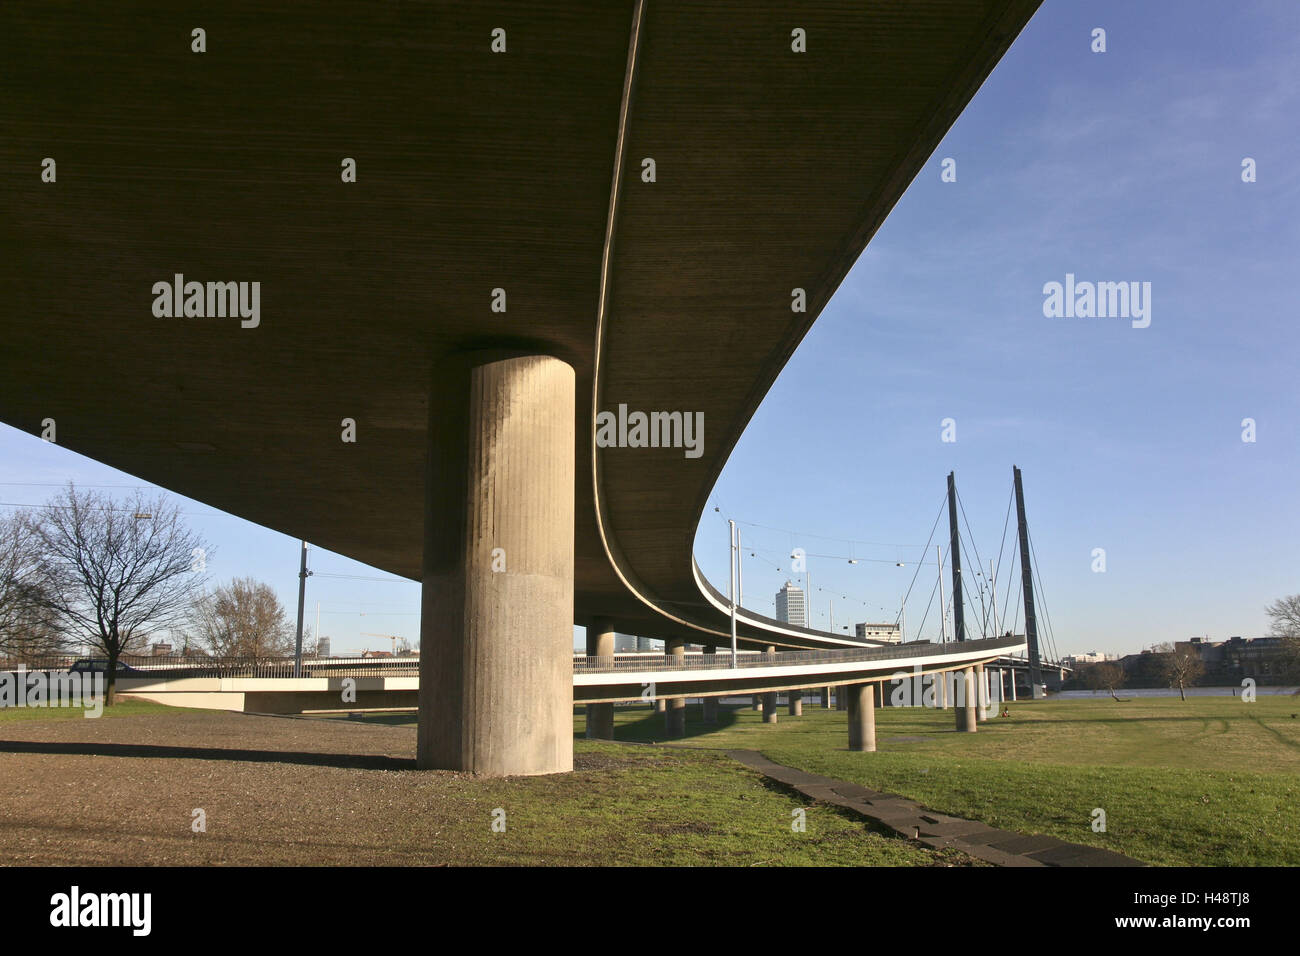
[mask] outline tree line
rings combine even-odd
[[[1150,675],[1180,692],[1180,698],[1185,699],[1185,688],[1195,686],[1205,674],[1205,664],[1198,651],[1191,646],[1166,642],[1152,648]],[[1270,636],[1280,638],[1282,649],[1280,664],[1284,674],[1292,679],[1300,679],[1300,593],[1277,599],[1265,609],[1272,625]],[[1125,685],[1131,676],[1116,660],[1079,665],[1078,676],[1090,690],[1107,690],[1115,698],[1117,690]]]
[[[137,490],[132,496],[119,499],[70,485],[43,505],[0,516],[0,657],[22,660],[90,648],[92,656],[107,659],[107,703],[111,703],[118,661],[124,656],[146,652],[149,638],[166,632],[186,656],[278,658],[294,653],[296,629],[270,586],[246,577],[214,585],[206,569],[214,552],[210,544],[186,525],[179,507],[162,494],[147,495]]]

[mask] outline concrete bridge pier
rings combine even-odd
[[[842,686],[838,689],[847,697],[849,750],[859,752],[876,752],[875,715],[875,697],[873,685],[869,683],[847,686]]]
[[[572,633],[574,598],[575,430],[575,373],[568,364],[551,356],[504,351],[458,353],[436,363],[431,376],[426,469],[419,703],[416,761],[420,769],[448,769],[492,775],[543,774],[572,771]]]
[[[685,737],[685,717],[686,699],[679,697],[668,699],[665,711],[665,725],[667,735],[671,738]],[[676,665],[680,665],[684,663],[685,641],[679,638],[673,638],[665,641],[665,651],[671,662]]]
[[[956,731],[974,733],[977,728],[977,705],[974,667],[968,667],[961,671],[953,673],[959,675],[959,686],[955,689],[954,708],[956,719]]]
[[[654,708],[656,713],[665,713],[667,709],[667,702],[665,698],[660,697],[655,699]]]
[[[828,686],[821,690],[821,706],[825,709],[831,709],[831,688]]]
[[[989,705],[993,702],[992,690],[989,686],[989,676],[992,676],[990,672],[984,669],[982,662],[975,666],[975,692],[978,696],[979,708],[975,715],[976,720],[983,724],[988,718]]]
[[[787,692],[788,700],[788,712],[790,716],[802,716],[803,693],[802,690],[791,690]]]
[[[776,692],[768,692],[763,695],[763,717],[764,723],[774,724],[777,723],[777,698],[778,696]]]
[[[614,653],[615,632],[611,623],[606,619],[596,619],[587,627],[586,654],[589,658],[608,658],[612,660]],[[614,703],[599,703],[586,705],[586,737],[590,739],[614,740]]]
[[[703,722],[707,724],[714,724],[718,723],[718,697],[704,697],[702,700]],[[704,655],[716,655],[716,647],[706,645],[703,650]],[[706,664],[710,664],[714,661],[706,661]]]

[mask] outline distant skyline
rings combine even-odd
[[[1293,164],[1300,111],[1300,5],[1285,3],[1048,3],[1043,5],[919,174],[790,360],[737,445],[702,515],[695,545],[701,569],[726,591],[728,517],[742,528],[746,607],[774,617],[774,595],[787,578],[803,584],[788,555],[802,547],[812,574],[811,625],[850,634],[858,622],[892,622],[923,559],[906,611],[908,639],[939,637],[935,610],[925,611],[935,579],[933,545],[922,554],[952,470],[985,570],[1001,542],[1014,463],[1024,470],[1027,512],[1057,651],[1126,654],[1163,641],[1267,635],[1266,604],[1300,590],[1300,390],[1296,386],[1300,336],[1294,312],[1295,263],[1300,259],[1300,169]],[[335,654],[387,648],[390,641],[363,631],[419,639],[419,585],[315,548],[306,599],[306,624],[315,631],[316,605]],[[297,602],[298,541],[187,499],[179,499],[188,520],[212,542],[211,579],[251,576],[272,585],[292,618]],[[0,502],[6,508],[39,505],[71,481],[124,495],[144,481],[0,425]],[[1078,282],[1150,282],[1146,328],[1122,318],[1047,317],[1046,286]],[[1091,52],[1093,29],[1106,29],[1107,52]],[[947,550],[947,514],[942,515],[935,538]],[[943,182],[944,159],[954,160],[955,182]],[[1256,182],[1242,182],[1246,159],[1253,160]],[[1097,548],[1105,550],[1105,572],[1094,572]],[[956,441],[942,441],[947,419]]]

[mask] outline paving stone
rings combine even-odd
[[[973,833],[963,837],[964,842],[981,845],[990,845],[1022,836],[1017,833],[990,827],[986,832]]]
[[[958,849],[973,857],[999,866],[1010,867],[1030,867],[1047,865],[1028,856],[1006,853],[985,845],[964,843],[954,840],[952,844],[954,848]]]
[[[1012,839],[991,844],[993,848],[1006,852],[1025,855],[1041,851],[1059,848],[1068,844],[1054,837],[1038,835],[1032,836],[1017,836]]]
[[[835,791],[841,795],[853,799],[868,799],[882,796],[879,792],[871,790],[861,785],[839,783],[834,786]]]
[[[964,837],[987,833],[991,828],[977,821],[955,821],[946,823],[934,823],[922,822],[921,827],[921,835],[948,837]]]
[[[902,836],[938,849],[953,848],[986,862],[1009,867],[1040,866],[1141,866],[1145,864],[1109,850],[1068,843],[1050,836],[1020,834],[926,809],[916,802],[900,796],[875,791],[858,784],[815,775],[774,763],[755,750],[728,751],[729,756],[772,779],[792,788],[809,799],[847,808]]]
[[[1141,862],[1102,848],[1090,847],[1071,844],[1067,844],[1062,847],[1026,854],[1048,865],[1063,867],[1101,867],[1124,866],[1144,866]]]

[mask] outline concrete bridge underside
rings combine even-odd
[[[424,584],[420,765],[501,774],[570,770],[570,626],[605,619],[634,634],[723,644],[727,618],[698,582],[690,551],[709,491],[760,400],[886,215],[1037,7],[1039,0],[947,0],[878,4],[664,0],[393,5],[238,0],[203,14],[210,50],[196,55],[171,2],[146,0],[125,20],[110,6],[64,2],[4,9],[0,32],[13,87],[0,106],[0,161],[16,173],[0,179],[3,287],[0,420],[37,435],[54,418],[62,445],[206,503]],[[245,330],[236,319],[154,317],[151,287],[180,273],[195,281],[260,281],[261,324]],[[619,408],[703,414],[705,438],[698,458],[675,448],[598,447],[595,413]],[[846,640],[746,616],[742,646],[838,647]],[[57,183],[41,182],[38,160],[58,159]],[[357,160],[357,182],[339,181],[342,158]],[[341,419],[356,420],[357,441],[340,441]],[[493,29],[506,30],[507,52],[491,52]],[[791,50],[796,27],[807,36],[807,53]],[[794,289],[806,296],[806,311],[792,311]]]

